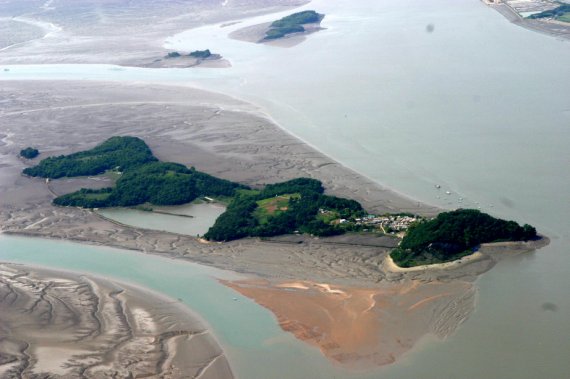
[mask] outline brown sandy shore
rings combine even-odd
[[[31,145],[43,152],[38,159],[88,149],[112,135],[131,135],[143,138],[161,160],[180,162],[217,176],[254,186],[305,176],[322,180],[328,193],[356,199],[368,210],[376,213],[405,211],[427,215],[434,215],[439,210],[398,195],[346,168],[288,134],[273,124],[256,107],[231,98],[188,88],[117,83],[83,82],[11,81],[2,83],[0,90],[0,224],[2,232],[112,246],[188,260],[253,275],[265,282],[227,284],[273,311],[284,329],[321,348],[330,358],[348,365],[375,365],[389,363],[408,350],[424,335],[433,334],[442,337],[452,333],[473,310],[475,301],[473,281],[478,275],[490,269],[501,256],[500,250],[533,250],[546,241],[482,249],[480,257],[453,267],[446,266],[406,272],[390,269],[386,262],[387,252],[399,242],[395,237],[350,235],[319,239],[302,236],[286,236],[269,240],[245,239],[228,243],[203,243],[189,236],[132,228],[107,221],[88,210],[52,207],[53,196],[84,187],[109,186],[99,178],[59,179],[46,184],[43,180],[23,177],[20,170],[35,163],[18,159],[19,149]],[[351,319],[355,333],[366,337],[358,338],[341,330]],[[287,283],[302,283],[307,289],[284,288]],[[299,304],[295,307],[286,306],[292,300]],[[322,291],[331,288],[342,292]]]
[[[179,302],[138,288],[99,278],[20,265],[0,263],[0,377],[5,378],[141,378],[145,377],[162,378],[234,378],[232,371],[220,347],[201,321]]]
[[[539,241],[523,243],[489,244],[482,246],[477,253],[454,262],[404,269],[396,266],[388,255],[384,255],[384,262],[379,269],[386,278],[373,286],[347,286],[307,281],[243,280],[223,283],[272,311],[283,330],[293,333],[296,337],[319,348],[326,357],[345,366],[360,369],[390,364],[407,352],[422,338],[429,334],[443,339],[450,335],[469,317],[475,306],[476,287],[473,283],[477,276],[487,271],[506,254],[527,253],[548,244],[548,238]]]

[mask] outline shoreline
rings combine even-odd
[[[490,3],[484,0],[481,0],[485,5],[499,13],[511,23],[530,31],[553,37],[562,38],[566,40],[570,39],[570,23],[562,24],[556,22],[552,22],[526,19],[521,16],[510,6],[506,3],[502,2],[498,4]]]
[[[0,346],[9,362],[1,366],[0,373],[4,375],[40,375],[45,374],[69,376],[84,375],[117,375],[122,377],[146,375],[165,376],[176,378],[185,377],[190,373],[221,378],[235,378],[220,345],[206,327],[202,319],[182,303],[149,289],[98,276],[25,264],[0,262],[0,280],[10,292],[0,302],[10,298],[10,306],[1,309],[3,322],[9,327],[9,334],[3,337]],[[32,346],[19,352],[15,347],[21,344]],[[201,354],[188,354],[199,350]]]

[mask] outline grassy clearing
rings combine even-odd
[[[559,19],[557,20],[565,22],[570,23],[570,12],[567,12],[557,18]]]
[[[335,211],[328,211],[327,209],[326,213],[320,213],[317,215],[317,219],[322,221],[327,224],[330,224],[332,221],[337,220],[341,218],[339,212]]]
[[[276,216],[288,210],[289,200],[293,198],[295,199],[300,198],[301,195],[298,193],[293,194],[286,194],[270,198],[257,201],[257,207],[253,214],[256,219],[262,224],[268,223],[268,220],[272,217]]]

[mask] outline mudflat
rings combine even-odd
[[[0,264],[0,371],[1,377],[41,377],[60,378],[83,377],[99,378],[108,377],[221,378],[234,378],[233,373],[219,345],[200,320],[178,301],[138,288],[102,278],[12,264]]]
[[[295,138],[274,124],[256,107],[229,97],[184,87],[101,82],[43,81],[7,81],[0,90],[0,96],[4,101],[0,117],[0,223],[3,233],[72,240],[92,244],[113,246],[182,259],[249,274],[258,281],[226,284],[274,312],[281,326],[301,339],[317,346],[331,359],[346,365],[362,367],[391,363],[411,348],[423,335],[432,334],[442,337],[451,334],[474,310],[473,279],[490,269],[501,256],[501,251],[531,251],[547,241],[510,245],[488,253],[485,246],[476,259],[468,259],[459,265],[431,267],[412,271],[393,270],[387,260],[387,254],[400,241],[393,236],[355,234],[326,238],[291,235],[262,240],[251,238],[224,243],[210,243],[185,235],[129,227],[103,219],[91,210],[55,207],[50,203],[55,196],[84,187],[99,188],[112,184],[109,180],[96,177],[50,180],[21,176],[22,169],[46,157],[89,149],[113,135],[131,135],[144,139],[159,159],[182,163],[213,175],[255,187],[303,176],[321,179],[328,193],[357,200],[371,213],[406,212],[434,216],[439,210],[404,197],[350,170]],[[17,155],[26,146],[38,148],[42,154],[33,161],[24,160]],[[332,321],[314,315],[336,312]],[[399,315],[407,321],[401,324],[393,315]],[[345,330],[349,318],[349,325],[355,336]],[[292,282],[307,288],[287,286]],[[287,307],[294,300],[298,306]]]

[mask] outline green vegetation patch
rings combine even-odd
[[[26,168],[23,173],[30,176],[48,178],[54,179],[64,177],[72,177],[103,174],[106,170],[116,169],[120,171],[126,171],[138,166],[158,160],[153,155],[151,151],[143,140],[135,137],[113,137],[90,150],[65,156],[63,155],[44,159],[36,166],[30,168]]]
[[[19,155],[27,159],[32,159],[38,156],[39,154],[39,150],[36,149],[31,147],[27,147],[27,148],[21,150]]]
[[[199,58],[207,58],[211,56],[212,55],[209,49],[205,49],[207,50],[198,50],[194,51],[189,54],[190,57]]]
[[[421,221],[411,226],[398,248],[391,252],[394,262],[403,267],[410,267],[420,265],[438,263],[454,260],[466,255],[481,243],[504,241],[522,241],[537,238],[536,229],[528,224],[521,226],[515,222],[498,219],[474,209],[461,209],[454,211],[441,213],[435,219]]]
[[[266,224],[271,217],[277,216],[289,210],[289,202],[291,198],[296,199],[300,198],[302,196],[298,193],[296,194],[286,194],[273,197],[257,201],[257,207],[253,214],[259,222],[261,224]]]
[[[539,13],[528,16],[527,18],[532,19],[551,18],[562,21],[570,22],[570,4],[561,4],[560,6],[551,10],[547,10]]]
[[[280,183],[268,185],[262,190],[258,192],[242,192],[237,194],[234,199],[228,206],[226,212],[219,217],[213,227],[205,234],[205,238],[218,241],[227,241],[247,237],[266,237],[292,233],[297,231],[318,236],[327,236],[345,233],[345,229],[337,225],[333,225],[318,218],[319,210],[323,208],[335,210],[339,214],[348,217],[356,217],[367,213],[357,201],[324,195],[324,189],[320,181],[307,178],[299,178]]]
[[[313,10],[304,11],[295,13],[284,17],[279,20],[275,21],[271,24],[271,27],[279,28],[318,22],[321,20],[322,15]]]
[[[324,209],[323,208],[322,213],[320,210],[317,216],[317,220],[319,220],[327,224],[329,224],[338,220],[341,218],[339,212],[334,210]]]
[[[292,14],[274,22],[270,25],[270,29],[266,33],[265,39],[276,39],[281,38],[289,34],[302,32],[306,29],[301,25],[320,22],[324,16],[312,10],[308,11],[304,11]]]
[[[201,196],[234,196],[236,189],[247,187],[229,181],[217,178],[177,163],[159,162],[143,140],[135,137],[113,137],[90,150],[65,156],[44,159],[37,166],[23,170],[26,175],[54,178],[93,175],[112,172],[117,179],[115,187],[96,190],[86,189],[54,198],[54,204],[64,206],[77,206],[87,208],[126,206],[133,206],[147,203],[158,205],[177,205],[190,202]]]
[[[204,59],[211,57],[213,55],[209,49],[205,49],[207,50],[197,50],[193,51],[188,54],[189,57]],[[172,51],[174,52],[170,52],[164,57],[167,58],[179,58],[184,56],[184,55],[177,51]]]
[[[64,195],[54,199],[54,204],[64,206],[78,206],[88,208],[131,206],[147,203],[155,205],[178,205],[188,203],[202,196],[233,196],[236,188],[240,188],[239,184],[220,179],[176,163],[164,162],[151,162],[125,172],[117,181],[115,187],[111,189],[93,190],[83,190],[70,194]],[[103,197],[95,197],[94,194],[108,194]]]

